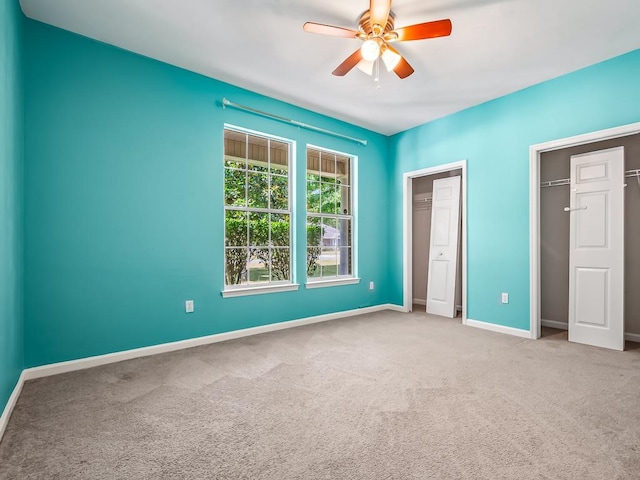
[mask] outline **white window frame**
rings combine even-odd
[[[223,289],[221,293],[224,298],[298,290],[299,286],[296,282],[296,254],[295,247],[296,243],[295,228],[296,222],[295,218],[296,178],[295,172],[296,144],[294,140],[225,123],[222,132],[223,137],[222,162],[223,174],[222,182],[224,239],[223,254]],[[224,137],[227,130],[234,131],[243,134],[256,136],[289,144],[289,152],[287,168],[288,172],[288,211],[278,210],[270,208],[252,208],[247,205],[243,207],[227,206],[225,199],[225,155]],[[227,249],[226,240],[226,211],[234,211],[262,213],[289,214],[289,247],[290,269],[290,279],[287,280],[254,284],[226,285],[226,253]]]
[[[355,155],[312,144],[307,144],[305,150],[305,174],[304,178],[305,196],[305,226],[309,216],[318,217],[349,218],[351,221],[351,245],[350,249],[352,272],[348,275],[339,275],[335,277],[307,277],[305,268],[305,276],[306,280],[305,287],[309,289],[347,285],[360,283],[360,279],[358,276],[358,251],[357,247],[358,243],[357,236],[358,229],[357,200],[358,157]],[[349,189],[351,210],[349,215],[318,213],[308,211],[306,197],[307,193],[308,149],[313,149],[335,155],[346,157],[350,158],[350,180]],[[305,237],[305,266],[308,245]]]

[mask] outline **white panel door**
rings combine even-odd
[[[433,185],[431,231],[429,257],[429,264],[427,286],[427,313],[445,316],[452,318],[455,316],[455,291],[458,255],[460,200],[460,176],[434,180]]]
[[[618,147],[571,157],[571,204],[569,208],[570,222],[569,341],[619,350],[624,350],[624,193],[623,189],[624,175],[624,147]]]

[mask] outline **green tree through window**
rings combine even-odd
[[[231,129],[225,129],[224,138],[225,148],[224,167],[225,223],[225,286],[244,285],[291,281],[291,211],[289,193],[290,178],[289,167],[291,143]]]
[[[352,237],[353,214],[351,210],[352,180],[352,157],[313,147],[308,147],[307,152],[307,170],[306,174],[307,208],[307,276],[310,280],[329,279],[333,277],[342,277],[353,276]],[[309,229],[313,229],[314,235],[309,234]]]

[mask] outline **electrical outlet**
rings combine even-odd
[[[186,313],[193,313],[194,311],[194,301],[192,300],[189,300],[185,301],[185,309]]]
[[[374,290],[375,286],[373,281],[370,281],[369,286],[369,290]]]
[[[508,304],[509,302],[509,294],[505,292],[504,291],[501,295],[501,300],[502,304]]]

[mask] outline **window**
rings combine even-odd
[[[292,232],[290,196],[290,163],[292,143],[284,140],[225,127],[224,134],[225,255],[225,290],[288,284],[292,284],[292,265],[291,244]]]
[[[336,280],[354,276],[353,267],[352,231],[353,227],[352,198],[353,185],[352,181],[353,157],[313,147],[307,147],[307,170],[306,175],[307,209],[306,227],[307,231],[307,277],[310,282],[322,280]]]

